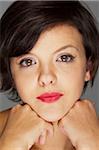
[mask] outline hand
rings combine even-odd
[[[59,126],[64,134],[68,135],[68,136],[72,143],[74,147],[78,150],[98,150],[99,146],[99,122],[94,108],[92,104],[89,100],[85,100],[81,101],[77,101],[75,104],[68,113],[68,114],[61,119],[59,123]]]
[[[41,144],[45,144],[44,143],[46,139],[46,136],[48,136],[48,133],[52,135],[53,133],[53,129],[51,124],[46,122],[42,119],[31,109],[29,105],[27,105],[27,104],[23,106],[19,104],[17,106],[13,107],[11,111],[10,112],[8,119],[7,124],[3,133],[1,137],[1,145],[4,145],[4,150],[6,146],[6,149],[7,150],[7,148],[10,149],[14,147],[14,148],[22,150],[28,150],[32,147],[35,142],[40,141]],[[3,150],[3,148],[1,149]]]

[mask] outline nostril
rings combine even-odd
[[[43,82],[42,80],[41,84],[43,87],[50,84],[53,84],[53,81],[47,82]]]
[[[49,73],[48,75],[48,73],[44,74],[45,73],[41,74],[40,75],[38,79],[38,83],[39,81],[40,86],[42,86],[42,87],[50,85],[55,83],[56,79],[56,76],[53,74]]]
[[[44,82],[43,82],[41,82],[41,86],[43,86],[44,88],[45,84]]]
[[[50,81],[51,85],[53,82],[54,81]]]

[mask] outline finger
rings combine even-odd
[[[45,144],[46,138],[46,130],[44,130],[40,136],[39,138],[39,142],[41,145]]]
[[[63,132],[61,133],[65,134],[64,127],[62,122],[61,119],[58,123],[59,129]]]
[[[22,106],[19,104],[15,105],[11,110],[11,112],[14,112]]]
[[[65,128],[66,124],[66,121],[67,120],[63,119],[58,122],[58,126],[61,132],[66,136],[68,136],[68,134]],[[68,118],[67,117],[67,119],[68,119]],[[67,128],[67,127],[66,126],[66,128]]]
[[[54,131],[52,124],[48,123],[46,126],[46,131],[47,129],[48,136],[52,137],[54,132],[53,129]]]

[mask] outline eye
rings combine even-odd
[[[20,61],[20,65],[23,67],[28,67],[37,63],[36,62],[34,59],[26,58],[25,58]]]
[[[68,63],[73,61],[75,57],[69,54],[65,55],[61,55],[59,58],[58,57],[56,61],[59,62],[64,62]]]

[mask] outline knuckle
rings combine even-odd
[[[17,104],[17,105],[13,107],[17,108],[21,107],[21,104]]]
[[[65,119],[64,118],[60,121],[59,122],[59,126],[63,126],[65,123]]]
[[[92,101],[87,99],[86,98],[83,102],[88,105],[91,106],[93,105]]]
[[[31,110],[30,106],[27,104],[26,104],[23,106],[25,111],[27,111]]]
[[[22,106],[19,104],[15,105],[11,110],[11,112],[14,112]]]
[[[34,128],[39,128],[40,130],[45,128],[45,126],[44,122],[40,119],[36,118],[37,119],[33,119],[33,116],[32,119]]]
[[[90,108],[93,109],[95,108],[95,105],[93,101],[91,100],[89,100],[85,99],[84,102],[85,106]]]
[[[40,119],[39,124],[41,127],[41,128],[45,128],[45,122],[44,121]]]
[[[51,128],[51,124],[50,123],[46,123],[46,125],[45,125],[47,129],[50,129]]]
[[[41,126],[45,126],[45,122],[40,118],[39,117],[39,121],[41,125]]]
[[[82,103],[82,101],[77,101],[75,105],[77,106],[75,107],[80,107]]]
[[[84,102],[89,104],[90,102],[90,100],[86,99],[83,100]]]
[[[88,105],[88,106],[92,105],[92,101],[87,99],[82,99],[84,100],[77,101],[75,105],[77,106],[75,107],[80,107],[83,106],[81,107]]]
[[[17,104],[16,107],[16,108],[20,108],[21,106],[21,104]]]

